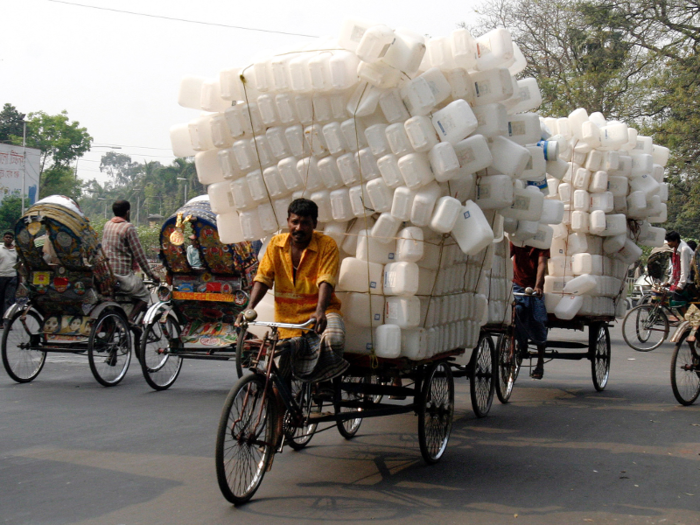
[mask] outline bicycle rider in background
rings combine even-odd
[[[528,347],[528,339],[534,342],[538,350],[536,367],[531,374],[532,379],[542,380],[544,372],[543,367],[547,336],[547,314],[543,294],[544,279],[550,252],[549,248],[544,250],[527,246],[519,247],[510,242],[510,251],[513,263],[513,292],[525,294],[525,288],[533,288],[534,294],[527,296],[516,296],[516,338],[520,355],[525,355]]]
[[[687,303],[693,299],[697,292],[690,279],[691,262],[693,257],[693,251],[684,240],[682,241],[680,235],[675,231],[671,231],[666,234],[665,239],[669,247],[673,249],[668,279],[662,286],[668,286],[672,294],[671,299],[675,304],[682,303],[677,307],[680,314],[684,315],[687,309]]]

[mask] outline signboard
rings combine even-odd
[[[38,149],[6,144],[0,144],[0,201],[9,195],[14,194],[21,196],[23,191],[27,198],[26,207],[33,205],[38,199],[40,160],[40,150]]]

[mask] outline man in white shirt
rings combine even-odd
[[[0,247],[0,305],[2,308],[2,315],[15,301],[15,296],[18,282],[16,266],[17,260],[17,253],[13,243],[14,239],[14,234],[10,231],[6,231],[3,235],[3,243]]]
[[[672,297],[672,301],[682,303],[686,303],[691,300],[694,293],[694,288],[690,280],[690,269],[693,252],[686,242],[682,241],[680,235],[674,231],[666,233],[666,241],[669,247],[673,249],[671,257],[671,264],[669,269],[670,275],[666,285],[668,285],[673,293]],[[680,314],[684,314],[687,304],[679,307]]]

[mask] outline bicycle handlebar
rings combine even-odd
[[[298,329],[310,329],[311,326],[315,324],[316,320],[314,317],[305,322],[301,324],[283,323],[274,322],[258,321],[248,321],[249,325],[257,326],[261,326],[273,328]]]
[[[525,297],[536,296],[534,289],[530,287],[527,287],[524,292],[525,293],[517,292],[513,292],[513,296],[517,296],[516,297],[520,296]]]
[[[303,324],[282,323],[274,322],[256,321],[257,313],[254,309],[247,309],[242,315],[249,325],[258,326],[262,326],[274,328],[297,329],[307,329],[316,322],[316,318],[311,318]]]

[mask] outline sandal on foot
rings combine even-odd
[[[543,367],[539,366],[532,371],[531,376],[532,379],[540,380],[543,378],[544,370],[543,372]]]

